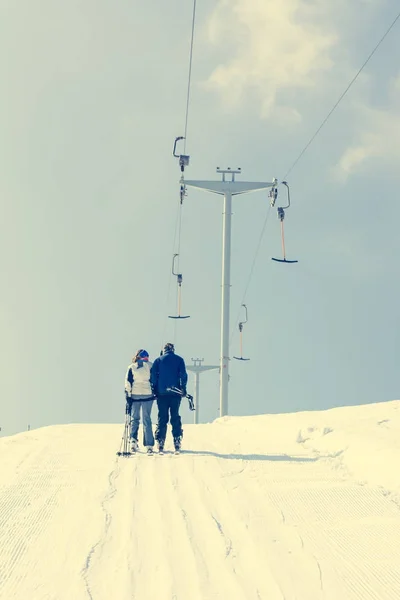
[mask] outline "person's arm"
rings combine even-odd
[[[157,395],[158,382],[159,372],[159,361],[157,357],[151,367],[150,374],[150,383],[152,391],[155,396]]]
[[[125,394],[126,404],[125,411],[126,409],[126,414],[130,414],[131,413],[132,401],[131,395],[132,391],[132,388],[134,380],[132,369],[133,368],[129,367],[126,374],[125,379]]]
[[[131,366],[130,366],[127,371],[125,379],[125,393],[126,397],[130,397],[130,396],[132,392],[132,388],[134,380],[133,374]]]
[[[179,368],[179,372],[180,386],[183,394],[185,397],[187,392],[186,389],[188,377],[184,360],[181,358],[180,366]]]

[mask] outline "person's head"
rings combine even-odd
[[[175,351],[174,344],[172,343],[166,343],[164,346],[163,351],[164,353],[173,352]]]
[[[132,362],[135,363],[140,361],[141,362],[145,362],[149,360],[149,353],[144,349],[139,349],[136,354],[133,358]]]

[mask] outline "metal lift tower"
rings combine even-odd
[[[219,369],[219,365],[204,365],[200,364],[204,361],[203,357],[202,359],[196,358],[197,359],[192,358],[193,364],[194,365],[186,366],[187,370],[194,372],[195,378],[195,402],[194,421],[195,425],[199,423],[199,409],[200,387],[200,373],[205,371]]]
[[[220,416],[224,416],[228,414],[228,393],[229,371],[229,328],[230,306],[230,274],[231,252],[231,227],[232,205],[232,197],[236,195],[252,192],[269,188],[274,186],[275,182],[241,182],[235,181],[235,175],[241,173],[241,169],[233,170],[229,168],[224,170],[217,167],[216,172],[222,175],[222,180],[218,181],[203,181],[193,180],[185,181],[185,185],[201,189],[205,191],[224,196],[223,223],[222,266],[222,290],[221,313],[221,343],[220,366]],[[229,174],[230,179],[226,177]]]

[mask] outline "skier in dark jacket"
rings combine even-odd
[[[150,381],[154,395],[157,397],[158,413],[158,420],[155,437],[158,443],[158,448],[161,453],[164,448],[168,422],[170,418],[175,450],[180,450],[183,433],[179,410],[181,401],[181,397],[186,395],[186,387],[188,378],[185,365],[184,359],[176,354],[173,343],[167,343],[164,347],[162,355],[154,360],[151,370],[150,377]],[[181,390],[181,395],[170,390],[175,387]]]

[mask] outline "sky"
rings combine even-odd
[[[144,346],[154,359],[165,341],[173,341],[189,365],[195,356],[218,365],[220,348],[222,202],[219,197],[192,189],[179,208],[179,167],[172,154],[173,141],[184,132],[192,11],[192,4],[181,0],[148,3],[96,0],[49,1],[0,0],[0,130],[1,134],[0,187],[1,216],[0,257],[2,288],[0,299],[1,336],[0,423],[3,435],[49,424],[77,422],[119,422],[124,418],[124,375],[133,353]],[[397,230],[400,213],[397,198],[400,151],[400,39],[398,22],[306,152],[288,175],[290,167],[396,16],[399,8],[393,1],[357,0],[351,3],[314,1],[206,0],[197,3],[191,91],[186,148],[192,159],[184,175],[189,179],[216,179],[216,167],[242,167],[242,180],[269,181],[274,177],[290,182],[292,206],[286,213],[285,230],[287,257],[299,259],[296,265],[283,265],[269,260],[280,253],[280,231],[275,209],[271,210],[258,252],[257,247],[270,202],[266,191],[234,198],[232,227],[231,356],[239,354],[238,323],[242,301],[248,306],[249,320],[244,329],[243,349],[250,362],[231,361],[229,413],[235,415],[287,412],[390,400],[398,398],[399,327],[397,266],[400,247]],[[219,415],[218,372],[202,374],[200,421],[210,421]],[[176,280],[171,273],[172,256],[179,250],[179,270],[183,274],[182,309],[191,318],[177,323],[167,318],[176,311]],[[184,406],[184,421],[193,419]]]

